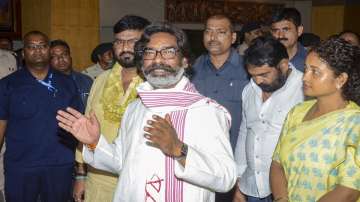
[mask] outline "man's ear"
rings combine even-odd
[[[189,63],[187,58],[183,57],[182,62],[182,67],[186,69],[187,68],[189,67]]]
[[[304,29],[305,28],[301,25],[297,27],[298,36],[299,38],[302,34]]]
[[[286,73],[288,71],[289,67],[289,60],[287,59],[282,59],[279,63],[279,67],[281,72],[284,73]]]
[[[233,45],[236,41],[237,36],[236,32],[233,32],[232,35],[232,43]]]

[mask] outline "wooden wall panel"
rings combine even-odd
[[[30,31],[34,30],[38,30],[45,33],[49,35],[51,30],[50,27],[51,15],[50,4],[51,6],[51,1],[47,0],[23,0],[22,2],[21,0],[22,14],[22,35],[23,35]]]
[[[344,24],[344,30],[350,30],[360,33],[360,21],[359,23],[360,17],[360,5],[347,5],[345,9]]]
[[[68,42],[71,48],[73,61],[73,66],[78,70],[82,70],[91,64],[90,55],[93,49],[99,42],[99,5],[98,0],[52,0],[51,11],[52,9],[51,32],[51,39],[61,38]]]
[[[323,39],[325,39],[331,35],[341,32],[343,30],[344,22],[344,9],[345,7],[341,5],[337,5],[333,6],[314,6],[312,9],[312,32],[318,35]]]

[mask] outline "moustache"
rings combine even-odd
[[[289,39],[287,38],[278,38],[279,41],[287,41]]]
[[[218,45],[221,43],[218,41],[212,40],[207,43],[207,44],[211,46],[214,45]]]
[[[145,70],[144,69],[144,74],[147,75],[151,73],[153,71],[158,70],[162,70],[166,71],[170,73],[176,73],[176,70],[171,67],[171,66],[163,64],[159,63],[161,64],[154,64],[149,67]]]
[[[127,51],[122,52],[119,56],[120,56],[120,57],[128,55],[134,56],[135,54],[133,52]]]

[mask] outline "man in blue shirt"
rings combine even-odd
[[[208,53],[202,55],[198,58],[193,66],[193,71],[192,82],[200,93],[215,100],[226,108],[230,112],[232,119],[230,134],[230,142],[233,150],[233,152],[237,142],[242,114],[242,103],[241,99],[243,89],[249,80],[246,70],[245,71],[242,57],[231,46],[236,40],[236,34],[230,19],[223,15],[214,15],[207,19],[203,36],[203,43],[208,52]],[[220,202],[225,201],[231,201],[232,199],[234,189],[226,194],[216,193],[216,201]]]
[[[73,138],[58,127],[57,122],[55,118],[57,110],[64,109],[69,106],[73,106],[79,109],[80,101],[74,81],[68,76],[50,68],[50,54],[48,37],[40,31],[31,31],[24,36],[24,50],[25,67],[0,80],[0,139],[2,143],[5,135],[6,147],[4,164],[5,170],[5,195],[7,201],[16,202],[37,202],[39,199],[43,202],[61,202],[68,201],[71,197],[71,193],[72,176],[74,164],[74,150],[77,143]]]
[[[301,15],[299,11],[295,8],[285,8],[275,11],[271,18],[271,31],[272,35],[280,41],[286,48],[289,56],[290,62],[294,67],[304,73],[304,68],[305,60],[307,53],[306,49],[298,41],[298,39],[303,32],[303,27],[301,23]]]
[[[53,40],[50,44],[51,66],[52,67],[57,70],[67,75],[70,75],[73,80],[74,80],[76,85],[78,89],[78,93],[82,101],[82,110],[80,111],[84,112],[86,106],[87,100],[93,81],[91,77],[82,73],[74,71],[72,67],[72,59],[70,50],[70,46],[65,41],[61,40]]]
[[[193,72],[192,81],[200,93],[215,100],[226,108],[230,113],[232,117],[232,126],[230,132],[230,142],[233,149],[235,148],[239,131],[241,119],[241,109],[242,105],[241,100],[243,87],[248,83],[249,79],[243,64],[243,58],[230,46],[236,41],[236,34],[229,18],[222,15],[215,15],[208,18],[203,36],[203,42],[205,47],[209,52],[198,57],[193,67]]]

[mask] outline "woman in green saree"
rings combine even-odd
[[[315,98],[298,105],[289,112],[279,141],[273,156],[270,175],[271,187],[275,201],[282,202],[290,201],[295,202],[317,201],[322,202],[347,202],[358,201],[360,194],[360,75],[360,49],[334,36],[309,52],[305,62],[306,67],[303,78],[305,95]]]

